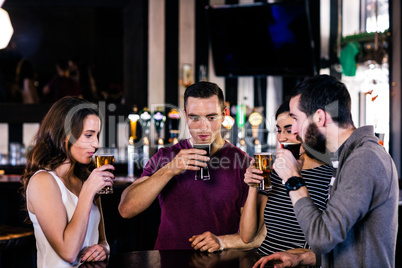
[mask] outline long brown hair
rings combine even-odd
[[[76,97],[64,97],[53,104],[41,123],[40,127],[35,137],[34,145],[27,155],[27,159],[25,171],[21,178],[22,187],[21,188],[21,193],[24,199],[26,199],[26,191],[30,178],[39,170],[54,170],[68,159],[72,165],[69,173],[77,177],[82,181],[86,180],[89,175],[92,168],[92,163],[85,165],[77,162],[72,156],[70,151],[71,147],[80,136],[83,130],[83,126],[84,120],[87,116],[92,114],[101,117],[97,105]],[[26,202],[23,203],[26,207]]]

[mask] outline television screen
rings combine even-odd
[[[269,75],[286,76],[308,76],[316,73],[314,54],[314,44],[311,31],[308,8],[305,1],[287,1],[240,5],[206,6],[207,23],[215,71],[217,76],[265,76]]]

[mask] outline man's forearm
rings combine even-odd
[[[307,188],[304,186],[302,187],[301,187],[297,190],[293,191],[289,191],[289,195],[291,199],[293,206],[301,199],[309,196]]]
[[[299,248],[295,248],[297,249],[293,249],[287,250],[287,252],[298,255],[300,262],[299,264],[305,266],[316,266],[316,256],[314,252],[309,249]]]
[[[167,168],[163,167],[160,169],[150,177],[145,177],[141,178],[134,182],[128,187],[124,190],[122,194],[121,199],[119,206],[119,211],[123,218],[131,218],[137,215],[142,212],[150,206],[173,176],[171,171]]]

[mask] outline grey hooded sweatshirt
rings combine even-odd
[[[346,141],[339,157],[339,164],[331,198],[328,202],[326,210],[321,212],[313,203],[309,197],[303,198],[296,203],[294,208],[296,216],[304,233],[308,243],[316,254],[321,254],[322,267],[395,267],[395,254],[398,225],[398,200],[399,196],[398,177],[394,163],[391,157],[379,143],[372,126],[365,126],[356,129]]]

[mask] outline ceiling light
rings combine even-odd
[[[12,36],[14,31],[8,14],[4,9],[0,8],[0,49],[3,49],[7,47],[10,40]]]

